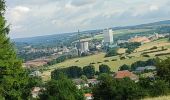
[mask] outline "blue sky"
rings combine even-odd
[[[7,9],[6,13],[6,17],[8,22],[11,26],[10,37],[13,38],[29,37],[46,35],[62,33],[70,32],[74,32],[79,29],[83,31],[85,30],[105,28],[110,27],[119,26],[134,25],[138,24],[170,19],[170,0],[6,0]]]

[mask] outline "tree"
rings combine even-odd
[[[166,95],[168,93],[169,87],[168,88],[169,85],[166,81],[158,79],[152,80],[154,79],[146,78],[141,78],[139,82],[138,83],[141,87],[145,93],[145,95],[150,96],[157,96]]]
[[[110,73],[110,67],[107,65],[101,64],[103,65],[99,65],[99,72],[102,73]]]
[[[80,90],[78,90],[76,86],[72,81],[62,74],[59,75],[59,80],[52,80],[47,83],[46,82],[45,89],[43,90],[42,91],[40,95],[40,100],[84,100],[83,92]]]
[[[87,77],[84,75],[83,74],[80,78],[84,81],[87,82]]]
[[[55,70],[51,72],[51,75],[52,79],[58,79],[58,77],[60,73],[64,73],[67,77],[72,78],[78,78],[82,75],[83,71],[82,73],[82,68],[77,66],[70,66],[72,67],[64,68],[60,68]]]
[[[107,57],[116,56],[117,54],[117,50],[119,49],[115,48],[113,49],[109,49],[106,54],[105,57]]]
[[[93,65],[91,65],[83,67],[83,74],[86,75],[87,78],[93,78],[95,74],[95,69]]]
[[[93,90],[94,98],[94,100],[113,100],[114,97],[114,100],[134,100],[141,99],[144,95],[141,89],[138,84],[137,84],[133,81],[128,78],[122,79],[116,80],[118,79],[114,79],[110,76],[106,74],[102,74],[104,75],[100,76],[100,79],[99,79],[101,83],[96,86]]]
[[[78,78],[82,75],[83,71],[82,73],[82,68],[77,66],[70,66],[72,67],[68,67],[67,72],[68,77],[73,78]]]
[[[9,27],[6,23],[5,16],[4,18],[5,8],[5,2],[4,0],[0,0],[0,99],[13,100],[27,99],[30,94],[29,94],[31,90],[27,89],[28,81],[28,77],[25,71],[22,67],[22,61],[18,59],[14,48],[13,45],[7,35],[8,35],[9,31]],[[29,91],[29,93],[26,93],[25,89]]]
[[[120,71],[125,70],[130,70],[130,67],[128,65],[124,64],[125,65],[120,66]]]
[[[157,59],[157,65],[156,63],[157,69],[157,76],[164,80],[168,81],[170,84],[170,58],[168,58],[164,60]]]

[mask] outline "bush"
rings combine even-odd
[[[95,69],[93,65],[91,65],[83,67],[83,74],[86,75],[87,78],[93,78],[95,74]]]
[[[157,46],[153,46],[153,47],[148,50],[151,50],[159,48]]]
[[[104,62],[109,62],[109,60],[104,60]]]
[[[113,59],[110,61],[117,61],[117,59]]]
[[[141,56],[145,57],[151,57],[149,55],[145,54]]]
[[[137,84],[133,81],[127,78],[123,79],[118,79],[120,80],[114,79],[109,75],[107,74],[101,74],[99,77],[99,79],[101,83],[102,84],[98,84],[93,90],[94,98],[96,100],[111,100],[111,98],[114,98],[116,100],[135,100],[140,99],[145,96],[144,95],[144,94],[138,84]]]
[[[99,72],[102,73],[110,73],[110,67],[107,65],[101,64],[103,65],[99,65]]]
[[[119,69],[120,71],[125,70],[130,70],[130,67],[127,65],[125,64],[119,67],[121,68]]]
[[[116,56],[117,54],[117,49],[109,49],[106,54],[105,57],[107,57]]]
[[[103,62],[97,62],[98,64]]]

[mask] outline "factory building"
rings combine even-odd
[[[89,45],[88,41],[81,41],[80,44],[80,48],[79,48],[81,53],[86,52],[90,51],[89,50]]]

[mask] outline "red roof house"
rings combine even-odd
[[[134,73],[127,71],[129,70],[123,70],[125,71],[120,71],[116,72],[114,77],[118,79],[125,78],[127,77],[131,79],[131,80],[138,81],[138,79],[139,79],[137,75],[133,74]]]

